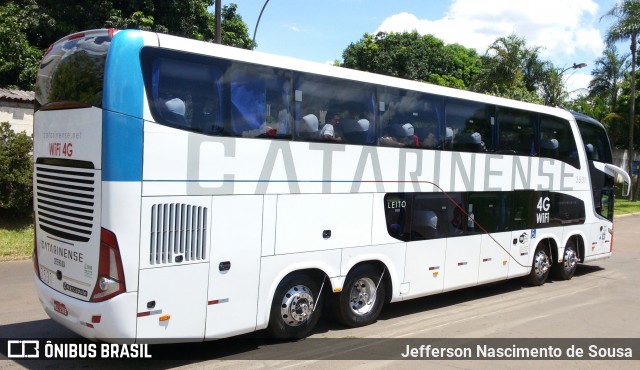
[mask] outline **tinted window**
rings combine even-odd
[[[577,121],[579,129],[585,148],[585,150],[588,160],[591,160],[608,163],[612,163],[610,142],[603,126],[593,123],[579,120]]]
[[[576,142],[570,125],[568,121],[553,117],[541,116],[540,125],[540,136],[539,147],[540,156],[557,159],[565,162],[577,168],[580,168]]]
[[[357,144],[368,145],[375,144],[374,116],[375,88],[370,85],[308,74],[296,73],[294,79],[295,123],[296,121],[295,133],[298,140],[337,142],[349,144]]]
[[[223,114],[224,110],[222,105],[223,87],[222,81],[226,65],[217,61],[184,53],[164,51],[151,48],[144,48],[142,55],[145,84],[151,112],[156,122],[166,125],[186,130],[217,134],[224,133],[223,120]]]
[[[421,147],[429,149],[443,149],[443,138],[441,126],[442,106],[440,98],[426,94],[397,89],[386,88],[381,91],[379,98],[379,109],[381,126],[379,136],[379,143],[384,146],[413,147]]]
[[[502,154],[531,155],[536,154],[534,129],[535,119],[535,115],[531,113],[514,109],[500,108],[497,115],[498,133],[497,142],[495,147],[495,151]]]
[[[250,66],[235,62],[228,74],[229,78],[230,97],[229,101],[230,121],[229,128],[233,136],[252,137],[290,138],[290,134],[292,118],[289,105],[289,84],[285,73],[275,68]]]
[[[445,100],[445,149],[459,151],[483,152],[493,148],[492,140],[493,132],[491,123],[494,111],[493,107],[485,104],[449,99]]]

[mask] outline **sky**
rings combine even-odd
[[[587,67],[576,70],[569,70],[563,74],[567,89],[573,97],[585,90],[591,78],[590,74],[595,60],[601,56],[605,45],[604,38],[612,20],[600,18],[616,4],[616,0],[365,0],[268,0],[256,32],[256,22],[266,1],[260,0],[228,0],[221,4],[237,3],[237,12],[248,26],[250,38],[255,36],[258,51],[324,63],[342,60],[342,53],[350,44],[360,41],[365,33],[417,31],[421,34],[431,34],[448,44],[458,43],[466,47],[476,49],[480,55],[484,54],[488,46],[499,37],[515,34],[526,39],[529,47],[540,46],[542,59],[550,60],[557,68],[567,68],[575,64],[586,63]],[[626,52],[629,46],[621,43],[618,47],[619,52]]]

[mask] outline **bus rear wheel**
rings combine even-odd
[[[377,268],[369,265],[363,265],[356,268],[347,275],[343,291],[336,297],[332,301],[333,314],[341,323],[349,327],[358,327],[368,325],[376,321],[383,307],[386,297],[386,291],[382,274]]]
[[[554,275],[560,279],[565,280],[570,280],[574,276],[577,266],[579,260],[577,250],[573,241],[569,240],[566,245],[563,256],[563,262],[557,263],[553,266],[553,271]]]
[[[269,324],[267,330],[271,336],[281,339],[299,339],[307,336],[318,322],[322,309],[322,303],[319,299],[319,288],[315,281],[306,275],[300,274],[294,274],[286,277],[282,280],[276,289],[272,303]]]
[[[546,281],[549,275],[551,266],[551,260],[549,256],[548,249],[540,244],[536,250],[534,254],[531,270],[530,274],[525,277],[525,281],[529,284],[533,286],[539,286],[543,285]]]

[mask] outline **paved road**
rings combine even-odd
[[[414,343],[416,338],[640,338],[640,247],[640,215],[615,219],[614,257],[580,267],[571,281],[551,281],[540,287],[527,287],[517,280],[459,291],[386,306],[378,323],[362,328],[346,329],[326,320],[321,321],[310,340],[274,345],[259,333],[243,337],[199,344],[166,345],[166,353],[181,353],[184,360],[155,363],[159,367],[235,368],[296,367],[328,368],[337,366],[355,368],[417,367],[422,366],[466,368],[536,368],[541,366],[555,368],[599,368],[603,366],[621,368],[639,368],[640,361],[509,361],[431,360],[427,362],[382,360],[366,361],[369,356],[374,357],[394,346]],[[49,319],[44,313],[34,292],[31,261],[0,263],[0,338],[77,338],[74,334]],[[0,369],[18,367],[61,366],[60,363],[0,361]],[[349,362],[320,360],[338,353],[342,359],[354,358]],[[90,362],[73,362],[78,366],[96,366]],[[63,368],[72,364],[64,361]],[[370,338],[365,340],[348,338]]]

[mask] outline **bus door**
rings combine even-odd
[[[254,331],[256,326],[263,220],[263,204],[275,204],[275,202],[263,202],[264,196],[245,195],[247,196],[214,196],[212,202],[211,223],[211,253],[206,304],[206,338],[219,338]],[[275,217],[275,211],[270,216]],[[265,220],[265,225],[270,223]]]

